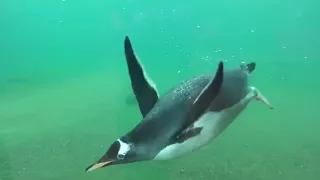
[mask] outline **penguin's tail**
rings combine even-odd
[[[250,63],[249,63],[244,66],[244,69],[250,74],[254,71],[256,67],[256,63],[254,62]]]

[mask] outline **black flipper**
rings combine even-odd
[[[192,107],[190,112],[189,117],[192,117],[192,122],[193,122],[201,116],[208,108],[211,103],[218,95],[220,91],[223,81],[223,62],[220,62],[217,70],[215,75],[205,88],[202,91],[193,103],[193,107]]]
[[[158,101],[159,97],[158,93],[155,86],[152,82],[150,78],[149,80],[146,72],[145,72],[143,67],[136,56],[128,36],[126,36],[125,39],[124,44],[126,60],[131,82],[131,85],[134,93],[139,105],[140,111],[143,117],[145,117],[148,112],[153,108],[154,104]]]
[[[196,135],[200,133],[202,129],[198,128],[193,128],[193,125],[195,121],[203,115],[208,108],[212,102],[218,95],[220,91],[223,81],[223,62],[220,62],[217,70],[215,75],[212,79],[202,91],[193,103],[193,106],[190,111],[187,115],[187,120],[185,124],[177,133],[176,139],[174,140],[176,144],[177,143],[183,141]]]

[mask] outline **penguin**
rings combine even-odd
[[[154,160],[167,160],[183,156],[200,148],[206,145],[214,139],[243,111],[250,101],[254,100],[258,100],[273,108],[269,102],[260,92],[257,88],[248,85],[248,76],[255,70],[256,63],[242,64],[238,68],[225,70],[223,62],[219,62],[215,75],[207,74],[194,77],[183,81],[175,87],[172,88],[160,98],[156,85],[149,77],[142,64],[138,58],[132,46],[130,39],[126,36],[124,42],[125,55],[132,88],[137,101],[143,119],[132,129],[127,133],[116,140],[111,144],[107,151],[96,163],[92,164],[86,168],[86,172],[108,166]]]

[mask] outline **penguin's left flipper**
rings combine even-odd
[[[143,117],[145,117],[148,112],[153,108],[154,104],[158,101],[159,97],[155,84],[152,81],[148,76],[142,65],[138,59],[135,53],[129,38],[127,35],[124,42],[125,55],[130,78],[131,81],[131,85],[139,106],[140,111]]]
[[[193,124],[203,115],[210,105],[213,100],[217,97],[220,91],[223,81],[223,62],[220,62],[217,70],[215,75],[212,79],[202,91],[193,103],[193,105],[190,109],[189,113],[187,115],[187,120],[183,127],[177,133],[177,142],[188,139],[189,138],[198,135],[201,131],[203,129],[195,128],[194,129]]]

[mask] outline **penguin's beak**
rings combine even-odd
[[[115,162],[115,160],[108,160],[110,161],[100,162],[99,162],[95,164],[91,165],[88,167],[87,167],[85,172],[87,172],[95,170],[109,165],[113,162]]]

